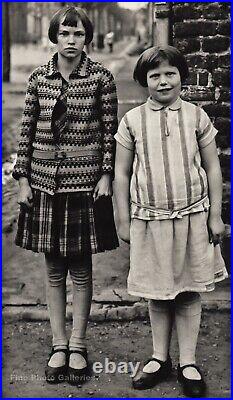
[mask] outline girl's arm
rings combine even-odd
[[[117,214],[118,229],[118,233],[121,239],[129,243],[130,237],[130,182],[132,171],[132,165],[134,156],[134,152],[126,148],[119,143],[117,143],[116,152],[115,171],[114,190],[114,194],[116,202]]]
[[[216,244],[219,242],[219,237],[224,231],[225,227],[223,222],[221,218],[222,194],[222,177],[220,165],[215,140],[212,140],[208,145],[200,149],[202,160],[202,165],[206,172],[208,181],[209,196],[210,200],[210,211],[208,221],[208,225],[210,240],[211,243]]]
[[[101,82],[100,87],[99,109],[100,113],[103,133],[103,148],[102,175],[96,186],[94,190],[93,196],[95,201],[102,196],[112,196],[112,185],[113,173],[115,154],[115,142],[114,135],[116,134],[118,125],[118,116],[117,118],[118,105],[115,81],[113,76],[110,71],[104,69],[104,71]]]

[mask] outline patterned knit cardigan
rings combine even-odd
[[[56,67],[57,55],[56,53],[49,62],[33,71],[29,78],[22,121],[22,126],[17,155],[17,160],[12,175],[17,180],[21,177],[27,177],[32,188],[40,190],[52,195],[56,192],[71,192],[92,190],[103,173],[113,173],[115,141],[114,136],[117,130],[117,99],[115,83],[112,74],[100,64],[93,61],[83,52],[80,64],[70,75],[67,96],[67,109],[68,129],[60,138],[60,143],[56,143],[51,127],[52,117],[54,107],[61,93],[62,83],[62,78]],[[48,160],[36,159],[32,155],[34,149],[43,150],[74,150],[82,149],[99,150],[99,155],[89,154],[63,160]]]

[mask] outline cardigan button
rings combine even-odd
[[[56,161],[58,159],[65,159],[66,157],[66,152],[64,151],[56,151],[55,153],[55,157]]]

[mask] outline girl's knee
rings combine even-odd
[[[46,271],[47,283],[48,281],[49,286],[57,287],[65,284],[66,282],[67,272],[67,268],[65,260],[65,258],[56,256],[49,255],[45,255]]]
[[[80,290],[84,289],[83,290],[92,285],[92,265],[91,260],[90,258],[86,258],[78,261],[73,259],[69,261],[69,270],[71,279],[76,288]]]
[[[182,315],[185,317],[192,317],[196,315],[200,315],[201,313],[201,298],[199,293],[195,292],[185,292],[178,295],[175,300],[175,311],[177,315]]]

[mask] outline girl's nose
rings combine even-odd
[[[162,74],[160,77],[160,85],[166,85],[167,84],[167,80],[165,75]]]
[[[74,35],[69,35],[69,44],[73,43],[72,44],[75,42],[74,41]]]

